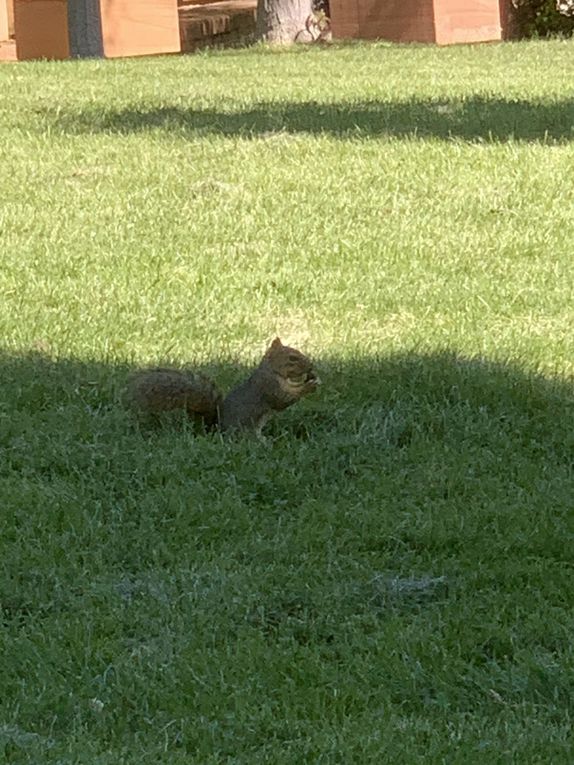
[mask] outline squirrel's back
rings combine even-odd
[[[220,392],[211,380],[199,374],[175,369],[158,367],[139,371],[133,374],[128,381],[127,390],[127,401],[141,412],[153,414],[174,410],[185,410],[190,417],[202,419],[208,427],[217,425],[222,397]]]

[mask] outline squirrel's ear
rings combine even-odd
[[[281,341],[279,337],[276,337],[271,344],[270,348],[273,349],[277,349],[282,347],[282,345]]]

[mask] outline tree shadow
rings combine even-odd
[[[127,731],[148,729],[150,720],[192,719],[184,740],[189,752],[204,751],[193,736],[202,713],[216,721],[231,687],[230,710],[245,706],[262,733],[267,753],[270,719],[258,720],[262,700],[276,693],[278,680],[295,665],[312,678],[332,677],[362,712],[385,703],[446,725],[447,747],[453,716],[492,710],[488,688],[516,706],[527,705],[533,726],[560,718],[571,698],[572,486],[574,454],[574,384],[531,374],[511,365],[441,353],[316,360],[325,389],[275,418],[267,430],[268,442],[196,435],[184,426],[143,432],[118,400],[131,365],[4,353],[0,353],[0,615],[3,633],[2,693],[15,725],[4,727],[37,763],[77,746],[84,752],[123,751]],[[226,389],[247,372],[238,363],[215,361],[202,367]],[[227,728],[212,740],[219,753],[231,741]],[[296,710],[316,725],[316,706]],[[241,740],[244,722],[241,718],[231,740]],[[199,671],[205,695],[195,699]],[[334,714],[325,702],[320,714]],[[155,731],[146,746],[156,746]]]
[[[317,359],[317,367],[324,383],[320,391],[276,416],[266,430],[273,437],[309,440],[361,444],[363,438],[390,448],[407,446],[416,435],[440,440],[447,432],[455,439],[473,426],[487,443],[493,434],[504,432],[505,443],[525,443],[530,439],[571,461],[574,438],[574,386],[569,382],[523,371],[511,364],[461,357],[452,352],[430,354],[402,354],[386,357],[341,360],[336,358]],[[9,452],[11,430],[23,424],[40,434],[49,431],[54,438],[71,436],[81,427],[83,435],[89,438],[92,431],[112,440],[121,429],[126,437],[132,437],[137,419],[123,399],[126,381],[135,368],[130,365],[51,358],[39,352],[20,355],[3,352],[0,356],[0,413],[3,423],[0,445]],[[191,368],[215,381],[224,393],[248,375],[250,369],[235,362],[215,361]],[[112,426],[114,433],[105,434],[106,425]]]
[[[495,142],[514,141],[562,143],[574,139],[574,99],[554,101],[536,101],[478,96],[458,99],[413,99],[402,101],[316,102],[262,102],[242,111],[186,106],[130,107],[112,110],[93,107],[76,112],[61,110],[47,112],[47,116],[62,132],[75,134],[108,132],[121,134],[155,130],[193,135],[210,134],[255,138],[281,132],[291,134],[330,135],[340,138],[365,137],[371,138],[392,137],[448,140],[457,138],[470,142]]]
[[[36,354],[17,356],[5,353],[0,356],[0,482],[4,483],[5,517],[20,525],[21,508],[29,505],[29,525],[36,530],[51,522],[37,508],[55,505],[80,537],[97,537],[95,545],[110,544],[109,554],[136,568],[141,564],[131,543],[111,534],[129,524],[163,524],[191,501],[208,525],[232,525],[228,502],[245,512],[272,512],[307,505],[311,496],[320,517],[347,527],[347,504],[357,505],[371,537],[362,544],[396,552],[397,545],[407,555],[463,555],[462,545],[483,555],[483,527],[495,528],[496,543],[489,553],[513,550],[519,558],[529,550],[532,555],[566,561],[574,455],[574,387],[571,383],[524,372],[513,366],[444,353],[344,360],[333,358],[318,359],[317,367],[324,383],[321,391],[274,417],[265,429],[265,443],[250,435],[234,437],[199,432],[184,416],[153,427],[143,425],[120,401],[130,366],[49,358]],[[235,363],[215,362],[196,369],[214,379],[225,392],[248,372]],[[93,507],[110,520],[110,528],[94,530],[89,519]],[[391,534],[381,542],[380,507],[382,502]],[[462,536],[452,524],[454,517],[466,524]]]
[[[508,580],[531,602],[542,590],[549,603],[562,596],[570,582],[572,475],[574,456],[574,385],[528,373],[510,365],[440,353],[346,360],[326,358],[316,361],[325,389],[276,417],[266,429],[267,443],[249,437],[225,438],[218,434],[198,435],[184,424],[147,430],[119,402],[131,366],[51,358],[38,354],[0,353],[0,490],[4,504],[0,540],[0,595],[6,620],[15,628],[39,618],[61,619],[92,600],[112,575],[141,577],[147,571],[178,571],[195,561],[238,577],[268,577],[273,566],[278,589],[289,588],[288,573],[297,559],[316,591],[317,603],[325,601],[334,572],[349,614],[383,609],[389,597],[387,584],[363,580],[382,567],[416,599],[423,579],[404,580],[405,572],[431,572],[430,583],[443,582],[442,573],[463,572],[474,594],[477,576],[489,593]],[[214,362],[197,370],[213,376],[225,391],[248,371],[232,362]],[[358,574],[355,567],[360,560],[367,573]],[[115,604],[115,590],[105,595]]]

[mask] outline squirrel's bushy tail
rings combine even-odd
[[[157,367],[136,372],[128,380],[126,396],[127,403],[141,412],[154,415],[173,410],[185,410],[191,419],[201,421],[208,427],[217,426],[222,399],[222,395],[213,381],[203,375],[181,370]]]

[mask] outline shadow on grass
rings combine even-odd
[[[238,598],[228,589],[226,597],[243,605],[233,619],[250,621],[270,639],[284,623],[299,622],[305,602],[330,624],[324,635],[333,634],[331,600],[339,611],[336,623],[363,613],[384,616],[390,608],[403,612],[446,597],[444,572],[465,571],[473,590],[494,593],[512,586],[527,600],[544,590],[549,603],[569,588],[574,420],[574,387],[569,383],[527,374],[510,365],[460,358],[453,354],[408,355],[348,362],[335,359],[317,360],[325,390],[276,417],[266,429],[268,440],[197,436],[185,426],[142,430],[117,400],[130,370],[127,366],[50,359],[38,354],[17,356],[0,354],[0,491],[3,501],[0,561],[6,575],[0,593],[6,615],[17,625],[38,613],[49,616],[88,596],[95,571],[108,577],[110,571],[141,578],[147,570],[182,571],[182,566],[209,565],[221,579],[231,569],[234,581],[252,576],[270,590],[262,597],[267,615],[251,604],[254,580]],[[226,389],[247,372],[233,363],[204,367]],[[213,613],[220,611],[219,586],[213,589]],[[430,576],[410,578],[404,572],[431,572]]]
[[[480,524],[494,524],[499,544],[506,550],[516,545],[517,556],[530,545],[531,553],[564,560],[566,509],[571,512],[574,441],[574,387],[569,383],[526,373],[510,365],[457,357],[453,354],[408,355],[353,360],[319,359],[316,364],[324,383],[321,391],[274,417],[265,429],[266,444],[252,437],[227,438],[217,434],[197,434],[184,417],[153,427],[141,422],[120,403],[129,367],[51,359],[38,355],[18,356],[0,355],[0,478],[15,486],[33,484],[42,494],[54,484],[67,484],[72,495],[83,486],[98,506],[111,508],[133,503],[131,519],[143,519],[141,506],[158,522],[194,497],[211,525],[219,512],[224,527],[246,512],[269,513],[306,505],[312,496],[319,516],[329,525],[339,515],[343,529],[348,522],[348,504],[358,507],[375,529],[366,545],[402,545],[416,554],[452,555],[465,543],[453,524],[466,517],[466,534],[480,547]],[[215,379],[224,392],[248,372],[229,362],[197,369]],[[412,529],[412,513],[435,518],[437,539],[423,542]],[[402,530],[380,542],[380,510],[383,506],[392,526],[398,522]],[[228,496],[234,516],[222,499]]]
[[[510,364],[460,357],[452,352],[423,355],[410,354],[343,361],[334,358],[318,359],[316,363],[325,384],[316,394],[275,417],[267,429],[270,433],[324,439],[343,437],[380,426],[389,429],[389,417],[397,423],[397,406],[402,412],[402,435],[395,445],[405,445],[417,430],[440,438],[449,431],[449,421],[460,436],[475,424],[485,438],[491,432],[508,429],[508,437],[517,440],[532,438],[540,445],[552,445],[568,453],[574,441],[574,387],[565,381],[525,372]],[[54,360],[39,352],[26,355],[0,354],[0,411],[5,423],[17,422],[20,416],[39,427],[53,416],[67,412],[71,424],[81,415],[91,418],[95,426],[101,413],[118,412],[126,424],[134,420],[133,413],[124,408],[122,395],[127,377],[135,369],[128,365],[82,362],[71,359]],[[248,375],[249,369],[234,363],[216,362],[192,368],[214,380],[224,392]],[[5,440],[8,432],[5,426],[2,432]]]
[[[76,113],[63,111],[49,112],[48,116],[60,130],[72,134],[107,132],[123,134],[150,130],[173,131],[191,135],[209,134],[255,138],[272,133],[307,134],[324,134],[342,138],[365,137],[433,138],[443,140],[456,138],[471,142],[493,142],[516,141],[558,143],[572,141],[574,137],[574,100],[550,101],[531,101],[475,96],[462,99],[342,102],[338,103],[309,101],[300,103],[264,102],[242,111],[184,106],[130,107],[113,111],[91,108]]]
[[[95,762],[101,752],[125,752],[127,731],[139,731],[133,745],[157,753],[156,762],[212,751],[237,760],[237,741],[247,763],[260,751],[268,755],[270,735],[307,738],[322,720],[324,733],[315,754],[352,707],[366,721],[361,743],[380,722],[384,704],[446,730],[435,762],[450,745],[453,716],[483,717],[484,735],[502,705],[489,691],[530,714],[516,734],[549,729],[571,711],[573,387],[504,365],[443,354],[317,361],[325,390],[275,419],[267,444],[194,436],[184,428],[142,434],[116,401],[129,367],[0,353],[0,594],[4,660],[1,667],[3,697],[14,722],[6,751],[19,761],[48,762],[79,747]],[[233,364],[214,364],[208,369],[225,388],[246,372]],[[156,733],[176,718],[181,721],[182,735],[171,745]],[[346,761],[380,761],[380,740],[371,756],[362,747]],[[280,692],[289,700],[270,717],[266,711]],[[245,745],[245,716],[236,716],[241,707],[256,733]],[[219,721],[226,714],[229,722],[205,729],[196,720]],[[429,760],[426,736],[414,761]],[[507,747],[507,725],[492,747]],[[305,761],[307,749],[300,748],[291,761]],[[331,690],[343,688],[342,706]],[[286,709],[295,727],[286,727]]]

